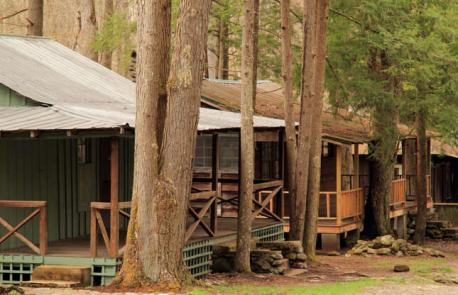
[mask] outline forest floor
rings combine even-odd
[[[337,256],[317,255],[317,261],[309,265],[309,272],[293,277],[279,276],[264,274],[250,274],[246,275],[234,274],[213,274],[200,281],[201,286],[181,290],[180,294],[202,295],[211,294],[292,294],[325,295],[366,294],[370,295],[387,294],[393,295],[400,294],[406,295],[429,294],[458,294],[458,285],[451,282],[458,278],[458,242],[428,241],[428,247],[444,251],[446,258],[416,257],[397,257],[387,256],[369,257],[353,256],[347,257],[343,255]],[[26,294],[39,295],[62,294],[76,294],[87,295],[108,293],[113,294],[152,294],[152,290],[124,290],[106,288],[100,289],[95,288],[80,290],[40,288],[36,289],[26,289]],[[403,273],[395,273],[392,268],[399,263],[410,266],[410,271]]]

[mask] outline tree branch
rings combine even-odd
[[[9,15],[8,15],[1,17],[0,16],[0,21],[3,21],[4,20],[15,16],[26,11],[28,11],[28,8],[24,8],[24,9],[17,11]]]

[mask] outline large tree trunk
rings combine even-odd
[[[106,67],[111,69],[112,65],[112,52],[107,52],[106,50],[102,50],[99,57],[99,63],[105,66]],[[113,0],[104,0],[104,13],[103,26],[105,26],[108,20],[113,14]]]
[[[43,0],[29,0],[27,22],[28,20],[27,29],[27,35],[32,36],[42,36],[43,34]]]
[[[159,200],[153,193],[153,184],[158,175],[158,155],[161,144],[158,135],[164,124],[164,113],[159,109],[166,109],[163,105],[167,97],[166,85],[169,71],[171,30],[171,0],[156,0],[154,1],[142,1],[139,5],[138,39],[137,90],[134,172],[134,178],[131,216],[128,229],[126,248],[123,259],[124,263],[116,281],[117,283],[127,286],[135,286],[149,281],[156,282],[161,280],[163,275],[161,270],[168,271],[161,264],[164,257],[160,243],[160,234],[158,223],[163,222],[159,219],[151,218],[158,216],[157,212],[166,209],[160,207]]]
[[[185,277],[184,265],[182,253],[184,247],[188,206],[192,183],[193,164],[192,164],[196,141],[201,93],[201,87],[205,62],[205,46],[207,42],[208,22],[211,0],[181,0],[179,8],[180,15],[178,19],[169,78],[167,84],[168,101],[166,111],[166,117],[160,155],[160,175],[153,192],[157,203],[157,211],[148,213],[149,218],[155,216],[156,229],[157,261],[150,267],[154,268],[160,281],[165,281],[181,283]]]
[[[427,198],[426,185],[427,163],[427,152],[426,123],[425,111],[421,108],[416,115],[417,152],[417,162],[416,185],[416,191],[417,213],[415,224],[415,231],[413,239],[416,244],[424,244],[427,219]]]
[[[282,73],[283,85],[284,105],[284,109],[286,144],[286,156],[287,170],[286,175],[288,186],[290,205],[290,213],[295,210],[296,191],[295,184],[296,159],[297,155],[297,146],[296,131],[294,115],[293,81],[292,78],[292,49],[291,45],[292,31],[292,27],[290,21],[290,0],[281,0],[281,16],[282,20],[281,24],[282,30]]]
[[[329,6],[329,0],[321,0],[317,6],[317,50],[316,73],[316,96],[312,111],[312,128],[309,175],[309,179],[306,211],[304,241],[303,244],[307,256],[312,259],[315,257],[317,226],[320,190],[321,162],[321,144],[322,146],[321,133],[322,127],[321,120],[324,96],[327,43],[328,10]]]
[[[311,143],[311,127],[312,119],[310,113],[313,107],[313,103],[315,96],[316,80],[315,82],[316,46],[316,0],[304,0],[303,41],[303,51],[301,75],[301,104],[300,119],[298,141],[295,182],[296,180],[296,193],[295,208],[290,219],[290,238],[296,240],[303,240],[305,220],[306,204],[309,170],[310,153]]]
[[[74,50],[87,57],[95,61],[99,59],[96,51],[91,47],[96,37],[97,31],[96,17],[95,10],[95,5],[94,0],[80,0],[80,4],[78,10],[78,33],[74,45]]]
[[[240,189],[238,219],[237,249],[235,261],[235,267],[238,272],[250,272],[250,249],[252,218],[252,205],[254,174],[254,141],[253,118],[257,79],[256,71],[257,67],[256,58],[257,52],[258,20],[259,0],[244,0],[243,13],[242,56],[241,73],[242,77],[241,106],[241,129],[240,133],[241,137],[240,142],[241,147],[240,172]]]

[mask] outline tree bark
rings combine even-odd
[[[97,31],[96,18],[95,9],[95,5],[94,0],[80,0],[80,3],[78,11],[78,33],[75,42],[74,46],[74,50],[87,57],[95,61],[99,60],[96,51],[91,47],[96,37]]]
[[[426,123],[426,117],[425,110],[421,109],[416,113],[416,119],[417,149],[417,162],[416,185],[416,191],[417,213],[415,224],[415,231],[413,239],[414,243],[422,245],[425,241],[425,237],[427,218],[427,198],[426,185],[427,163],[427,152]]]
[[[237,272],[250,272],[250,249],[252,218],[252,205],[254,174],[254,139],[253,118],[257,79],[257,57],[258,18],[259,6],[259,0],[244,0],[243,11],[242,56],[241,76],[241,130],[240,189],[238,219],[237,250],[235,260],[235,267]]]
[[[167,268],[161,264],[165,254],[161,245],[160,216],[166,208],[161,208],[158,197],[153,193],[153,185],[158,176],[158,160],[161,141],[158,135],[164,124],[165,104],[167,97],[166,87],[170,64],[171,16],[171,0],[145,0],[139,2],[138,42],[137,83],[136,125],[135,136],[134,178],[131,215],[128,230],[127,239],[122,268],[115,282],[125,286],[135,286],[150,282],[157,282],[167,277]]]
[[[292,27],[290,21],[290,0],[281,0],[281,10],[282,46],[282,73],[283,85],[284,107],[286,146],[286,151],[287,173],[286,177],[287,179],[290,204],[290,213],[295,210],[296,191],[295,184],[296,159],[297,155],[297,143],[295,122],[294,115],[294,107],[292,71],[292,47],[291,43],[292,33]]]
[[[312,120],[310,113],[313,108],[313,103],[315,96],[316,80],[315,82],[316,48],[316,0],[304,0],[303,41],[303,50],[301,76],[301,104],[300,119],[298,141],[295,182],[296,180],[296,192],[295,209],[290,219],[290,239],[303,241],[304,228],[305,222],[306,202],[308,182],[311,141],[311,126]]]
[[[112,65],[112,52],[107,52],[106,50],[102,50],[99,57],[99,63],[110,69],[111,69]],[[104,18],[103,22],[104,22],[103,26],[105,26],[107,21],[113,14],[113,0],[104,0]]]
[[[27,28],[27,35],[30,36],[42,36],[43,34],[43,0],[29,0],[29,4],[27,20],[28,21]]]
[[[179,8],[180,12],[174,37],[175,41],[167,87],[168,100],[166,111],[166,117],[160,155],[160,173],[158,181],[155,185],[153,193],[156,197],[157,211],[149,213],[149,217],[154,216],[156,220],[157,246],[158,260],[153,267],[162,281],[182,283],[188,273],[184,270],[183,253],[189,198],[191,190],[193,168],[192,164],[197,133],[202,81],[205,62],[205,44],[207,43],[208,23],[211,0],[181,0]]]
[[[228,47],[226,43],[226,41],[228,37],[228,27],[226,22],[224,19],[220,19],[219,24],[219,32],[218,41],[219,43],[218,48],[219,52],[218,53],[218,69],[217,78],[220,79],[228,79]]]
[[[327,49],[327,34],[328,18],[329,0],[321,0],[317,6],[317,37],[316,84],[316,96],[312,111],[312,126],[309,177],[305,224],[304,243],[304,249],[306,254],[309,258],[314,259],[316,246],[317,224],[319,204],[321,168],[321,148],[322,142],[321,138],[322,122],[322,113],[324,96],[325,82],[326,57]]]

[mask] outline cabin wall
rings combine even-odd
[[[38,103],[21,95],[2,84],[0,84],[0,107],[6,107],[11,106],[15,107],[26,106],[34,106],[38,105]]]
[[[100,162],[100,139],[89,139],[90,145],[90,160],[86,163],[78,163],[78,139],[29,139],[25,140],[0,140],[0,200],[46,200],[48,208],[48,240],[52,241],[90,235],[90,201],[101,201],[99,176]],[[120,173],[119,185],[120,201],[126,201],[131,200],[133,175],[133,158],[134,140],[121,138],[120,143],[120,161],[119,165]],[[33,209],[0,208],[0,216],[14,226],[27,216]],[[36,217],[19,231],[27,237],[32,238],[32,242],[38,243],[38,218]],[[24,245],[14,237],[10,237],[0,248],[5,249]],[[127,221],[122,218],[122,228],[127,228]],[[0,227],[0,236],[6,233],[5,228]]]

